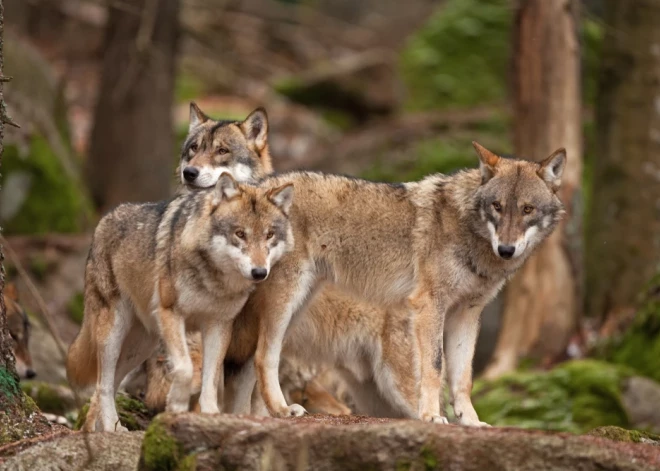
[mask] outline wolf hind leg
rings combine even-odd
[[[158,343],[158,337],[148,332],[136,316],[134,316],[134,320],[129,332],[124,340],[115,375],[115,389],[119,389],[119,387],[128,375],[137,376],[143,372],[135,369],[141,365],[152,355],[156,348]]]
[[[93,413],[88,417],[91,426],[98,430],[98,421],[100,418],[100,430],[105,431],[128,431],[120,424],[115,404],[115,398],[116,388],[115,377],[123,345],[133,322],[132,311],[125,301],[121,300],[114,306],[114,316],[109,310],[100,314],[112,320],[111,326],[104,324],[97,327],[97,336],[99,340],[99,350],[98,354],[99,372],[96,391],[89,406]]]

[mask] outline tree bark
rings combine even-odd
[[[615,328],[633,311],[636,298],[645,284],[660,268],[660,2],[656,0],[629,0],[627,1],[609,1],[606,6],[606,32],[599,86],[599,96],[596,120],[596,155],[593,166],[593,193],[588,224],[589,244],[587,248],[587,313]]]
[[[530,356],[547,360],[562,354],[576,328],[581,296],[581,213],[578,201],[582,168],[580,74],[580,52],[577,32],[579,2],[575,0],[523,0],[518,3],[514,34],[514,145],[516,155],[537,160],[543,159],[559,147],[567,148],[568,160],[559,194],[568,212],[563,222],[522,268],[509,284],[504,295],[503,321],[493,359],[485,373],[486,377],[495,377],[516,367],[521,357]]]
[[[96,108],[87,170],[92,197],[98,208],[106,210],[126,201],[151,201],[165,198],[170,192],[174,147],[172,110],[175,78],[175,62],[178,27],[179,0],[129,0],[120,5],[116,2],[110,3],[99,97]]]

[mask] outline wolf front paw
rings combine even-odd
[[[458,422],[459,425],[470,427],[492,427],[491,425],[485,422],[474,419],[461,418]]]
[[[435,415],[428,415],[424,417],[423,418],[424,421],[436,424],[442,424],[444,425],[449,423],[447,418],[443,416],[437,415],[433,414]]]
[[[293,417],[299,417],[303,416],[308,413],[305,408],[297,404],[293,404],[284,409],[280,412],[273,414],[274,417],[282,418]]]

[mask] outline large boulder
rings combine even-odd
[[[402,420],[374,419],[351,416],[336,417],[310,416],[297,419],[262,419],[223,415],[162,414],[154,420],[145,435],[138,470],[155,470],[195,469],[200,470],[229,469],[300,469],[328,470],[377,469],[536,470],[540,469],[621,470],[657,469],[660,464],[660,447],[647,444],[618,442],[598,437],[513,429],[488,428],[478,429]]]

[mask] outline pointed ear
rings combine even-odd
[[[265,109],[260,107],[253,111],[239,126],[243,132],[249,144],[253,144],[257,151],[260,152],[267,146],[268,118]]]
[[[294,188],[292,183],[288,183],[286,184],[271,190],[267,194],[267,198],[274,204],[279,208],[288,216],[291,205],[293,200]]]
[[[223,172],[219,178],[216,184],[215,189],[216,194],[213,202],[214,206],[218,204],[222,201],[229,200],[239,195],[240,195],[241,191],[236,181],[229,172]]]
[[[540,163],[540,168],[537,172],[540,177],[546,182],[553,192],[557,192],[561,185],[561,179],[566,165],[567,157],[566,151],[563,147],[554,152],[547,158]]]
[[[205,122],[209,120],[209,117],[203,113],[199,107],[197,106],[195,102],[190,102],[189,127],[189,132],[194,128]]]
[[[480,169],[482,177],[482,184],[484,184],[491,179],[494,175],[498,164],[501,158],[498,156],[479,144],[475,140],[472,143],[479,157],[480,161]]]

